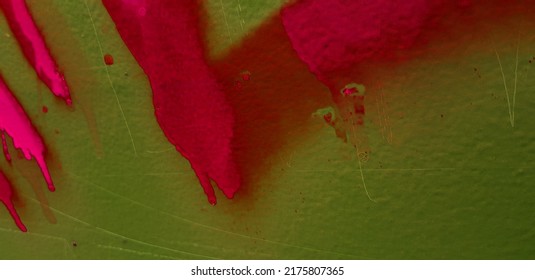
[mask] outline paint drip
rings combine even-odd
[[[27,230],[26,226],[22,222],[16,210],[12,200],[13,196],[13,192],[11,183],[8,180],[2,171],[0,169],[0,200],[5,206],[9,212],[13,219],[15,223],[21,231],[26,232]]]
[[[216,204],[216,198],[211,181],[212,179],[228,198],[232,198],[240,186],[240,178],[231,148],[233,133],[234,115],[214,75],[207,64],[199,26],[199,3],[195,0],[173,1],[169,0],[155,1],[131,0],[102,0],[127,46],[147,75],[151,85],[156,118],[166,137],[184,157],[188,159],[200,182],[211,204]]]
[[[55,61],[52,57],[48,48],[34,21],[30,12],[24,0],[0,0],[0,7],[8,21],[9,25],[19,44],[25,57],[32,66],[40,79],[46,84],[53,94],[63,99],[68,105],[72,104],[70,93],[66,82],[63,75],[59,70]]]
[[[42,173],[50,191],[54,191],[55,188],[44,157],[45,151],[45,147],[41,137],[33,125],[22,107],[5,83],[1,75],[0,77],[0,113],[0,132],[2,135],[2,140],[4,149],[4,153],[9,162],[10,157],[7,151],[7,144],[5,140],[5,135],[10,136],[13,141],[14,147],[21,150],[24,156],[28,160],[35,159]]]

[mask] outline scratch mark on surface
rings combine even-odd
[[[220,0],[221,10],[223,14],[223,16],[225,23],[229,39],[232,45],[233,41],[233,40],[231,36],[230,29],[227,18],[223,2],[224,1]]]
[[[244,23],[245,23],[243,19],[242,20],[241,12],[242,10],[240,0],[238,0],[238,15],[239,19],[242,32],[244,31]]]
[[[504,88],[505,90],[508,107],[510,120],[511,126],[514,127],[514,121],[511,108],[511,104],[510,100],[509,93],[505,76],[500,57],[498,52],[495,47],[494,50],[498,61],[501,73],[503,80]]]
[[[276,245],[293,248],[309,251],[325,253],[349,257],[354,258],[358,258],[359,256],[337,252],[325,250],[291,244],[286,243],[262,238],[255,237],[226,230],[204,224],[193,221],[189,219],[178,216],[166,211],[155,208],[111,191],[72,173],[70,174],[102,191],[106,192],[113,196],[123,199],[141,207],[152,210],[164,215],[198,227],[204,228],[209,230],[226,234],[246,239],[263,242]]]
[[[107,77],[107,79],[111,88],[113,92],[121,114],[123,120],[125,124],[131,141],[135,156],[138,156],[137,150],[131,131],[130,127],[127,120],[122,106],[119,99],[118,94],[112,81],[108,67],[104,67]],[[99,50],[102,58],[104,57],[104,53],[103,49],[96,27],[91,11],[87,3],[87,0],[84,0],[84,3],[91,22],[95,37],[98,44]]]
[[[120,251],[142,256],[148,256],[152,258],[157,258],[173,260],[177,258],[165,255],[156,254],[145,252],[119,247],[97,244],[97,247],[104,249]]]
[[[185,255],[191,256],[196,258],[217,259],[213,257],[194,253],[189,252],[159,245],[136,239],[128,237],[124,235],[117,233],[111,231],[101,227],[93,225],[77,218],[67,214],[57,209],[50,207],[51,210],[71,220],[92,228],[96,229],[96,230],[101,232],[115,237],[120,238],[142,245],[175,253]],[[39,203],[40,202],[30,197],[24,196],[26,198],[31,201],[35,203]]]
[[[39,238],[51,240],[58,242],[61,242],[64,246],[64,251],[65,257],[68,257],[68,253],[69,243],[67,239],[55,236],[38,233],[30,232],[25,232],[24,235],[27,236],[33,236]],[[4,228],[0,228],[0,231],[5,232],[17,234],[19,234],[22,232]]]
[[[512,125],[514,128],[515,116],[515,111],[516,97],[517,89],[518,73],[519,53],[519,49],[520,43],[518,38],[517,45],[516,53],[515,72],[515,79],[513,92],[512,105]]]
[[[360,158],[359,144],[356,138],[356,134],[355,130],[354,125],[351,125],[352,132],[353,134],[353,138],[355,142],[355,146],[357,154],[357,160],[360,173],[360,176],[362,181],[363,187],[367,196],[369,200],[375,203],[377,203],[378,202],[373,199],[372,199],[367,189],[367,187],[365,181],[363,172],[362,165]]]

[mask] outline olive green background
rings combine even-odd
[[[364,191],[355,150],[335,136],[334,131],[319,118],[311,117],[305,138],[289,139],[286,148],[267,160],[273,168],[265,175],[259,177],[254,207],[243,212],[240,199],[226,200],[218,191],[219,203],[214,207],[209,205],[189,164],[167,142],[154,118],[149,82],[124,45],[100,0],[28,0],[29,5],[72,89],[75,105],[70,110],[37,79],[33,70],[24,59],[4,19],[0,17],[0,70],[49,146],[49,160],[57,188],[56,193],[49,193],[35,164],[17,159],[11,166],[1,159],[0,167],[10,178],[18,193],[17,206],[29,232],[19,232],[6,211],[0,209],[0,258],[5,259],[518,259],[535,257],[535,177],[533,160],[535,156],[535,90],[534,71],[529,61],[535,54],[535,38],[531,30],[520,29],[516,40],[510,40],[511,26],[523,26],[512,19],[511,25],[495,25],[492,45],[476,42],[472,45],[453,46],[452,55],[445,58],[424,56],[393,70],[383,71],[381,91],[368,86],[366,136],[372,153],[368,161],[362,163],[362,172],[369,194],[376,202],[370,201]],[[208,14],[207,44],[214,58],[219,58],[279,9],[284,1],[209,0],[206,5]],[[515,106],[508,105],[504,88],[504,77],[512,100],[517,60]],[[109,68],[104,65],[103,56],[107,52],[114,56],[115,64]],[[330,94],[319,82],[318,91]],[[43,104],[50,109],[46,115],[42,111]],[[515,112],[514,128],[509,114]],[[502,64],[503,78],[496,52]],[[42,205],[45,196],[49,206]]]

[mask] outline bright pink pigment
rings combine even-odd
[[[25,232],[28,230],[22,222],[16,210],[12,201],[13,193],[11,184],[5,176],[1,170],[0,172],[0,200],[5,206],[9,212],[18,227],[21,231]]]
[[[45,148],[41,137],[33,126],[27,115],[17,100],[6,85],[2,77],[0,76],[0,131],[4,136],[4,133],[11,137],[13,141],[14,147],[21,150],[27,160],[35,159],[48,185],[49,191],[54,191],[55,189],[44,158]],[[4,145],[4,151],[7,155],[7,145]]]
[[[240,186],[240,177],[235,164],[231,148],[234,118],[233,113],[214,76],[207,65],[199,27],[199,9],[197,0],[162,0],[158,1],[142,0],[102,0],[106,7],[124,41],[149,78],[151,84],[156,117],[165,135],[181,154],[188,159],[198,178],[211,204],[216,204],[216,197],[210,181],[212,179],[228,198],[232,198]]]
[[[66,83],[63,75],[59,70],[46,45],[44,40],[35,24],[24,0],[0,0],[0,7],[8,21],[11,29],[17,39],[26,58],[34,68],[38,76],[49,88],[53,94],[64,99],[67,104],[71,104],[71,99],[68,87]]]

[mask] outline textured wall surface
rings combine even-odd
[[[0,209],[0,258],[103,259],[302,259],[514,259],[535,257],[535,129],[535,68],[535,23],[532,0],[503,5],[503,1],[462,1],[459,6],[443,8],[448,12],[423,26],[412,46],[400,49],[392,56],[364,60],[343,72],[329,73],[336,85],[329,88],[312,70],[300,53],[279,11],[283,1],[210,0],[205,2],[204,31],[210,66],[235,112],[236,161],[244,177],[244,187],[231,199],[220,199],[215,207],[209,204],[190,165],[166,139],[155,117],[150,82],[121,38],[100,0],[27,0],[32,13],[70,87],[74,107],[69,108],[43,85],[22,53],[3,15],[0,14],[0,71],[47,145],[47,160],[57,191],[49,194],[38,167],[11,148],[12,164],[0,159],[0,167],[15,188],[15,205],[29,232],[20,232],[5,209]],[[330,125],[324,116],[327,111],[345,117],[332,90],[351,83],[365,86],[363,124]],[[104,55],[113,55],[113,64],[107,66]]]

